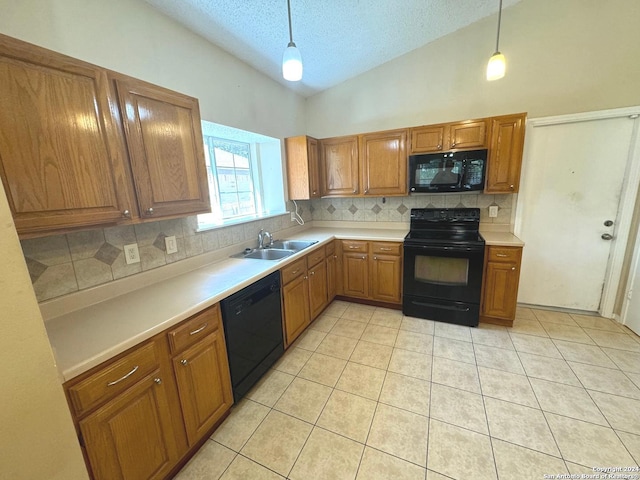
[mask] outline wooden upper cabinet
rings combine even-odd
[[[411,139],[410,154],[437,152],[442,151],[448,139],[448,129],[446,125],[431,125],[429,126],[417,127],[410,130]]]
[[[362,135],[359,138],[360,169],[362,174],[362,193],[369,195],[385,196],[394,195],[407,195],[407,130],[396,130]]]
[[[63,228],[114,223],[122,218],[123,211],[130,209],[123,159],[124,155],[115,123],[111,117],[110,104],[113,103],[106,73],[103,69],[5,36],[0,35],[0,172],[17,230],[21,235]]]
[[[458,149],[485,148],[487,139],[487,119],[466,121],[449,124],[449,136],[447,150],[454,149]]]
[[[486,182],[484,192],[489,193],[514,193],[518,192],[523,151],[526,113],[491,118],[491,138],[489,148]]]
[[[321,192],[322,196],[350,196],[359,194],[358,163],[358,136],[347,136],[324,139],[320,141],[320,152]]]
[[[319,173],[318,154],[318,141],[314,138],[306,136],[298,136],[285,139],[287,173],[288,193],[290,199],[301,200],[315,198],[319,198],[321,193]]]
[[[142,218],[210,212],[210,204],[198,100],[130,77],[114,75],[124,130],[127,143],[136,193]]]

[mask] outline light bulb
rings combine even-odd
[[[504,55],[499,52],[495,52],[491,57],[489,61],[487,66],[486,77],[488,81],[496,80],[504,77],[506,69],[506,60]]]
[[[284,52],[283,56],[282,71],[284,79],[291,81],[297,81],[302,80],[303,68],[301,55],[294,42],[290,42]]]

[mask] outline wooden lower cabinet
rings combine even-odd
[[[285,337],[285,346],[290,345],[306,328],[310,323],[309,300],[308,278],[305,270],[303,274],[297,277],[288,284],[284,286],[282,290]]]
[[[480,322],[493,323],[508,326],[512,326],[516,311],[522,249],[521,247],[487,246],[485,254],[485,263],[482,300]]]
[[[327,281],[327,266],[324,257],[321,262],[309,268],[308,273],[309,301],[310,317],[310,321],[316,318],[324,309],[328,304]]]
[[[395,242],[373,242],[344,240],[341,246],[342,254],[341,258],[342,280],[342,288],[339,294],[348,297],[375,301],[398,305],[402,300],[402,244]]]
[[[372,257],[370,273],[371,277],[371,299],[394,303],[401,303],[402,297],[401,292],[402,260],[399,256],[375,254]]]
[[[189,446],[193,445],[202,438],[231,407],[233,401],[225,341],[220,331],[216,331],[202,340],[173,359],[173,363]]]
[[[327,271],[327,304],[331,303],[337,294],[338,289],[337,288],[338,260],[338,255],[334,252],[332,252],[327,255],[326,261]]]
[[[361,298],[369,298],[369,271],[368,254],[357,252],[358,253],[343,253],[342,261],[343,267],[343,294],[346,296]]]
[[[171,421],[172,413],[168,403],[165,384],[166,378],[157,370],[141,380],[128,390],[100,408],[79,423],[94,479],[99,480],[110,480],[118,478],[130,480],[139,480],[162,479],[178,461],[179,453]]]
[[[94,480],[152,480],[168,478],[204,441],[229,410],[233,402],[231,383],[222,324],[218,304],[168,330],[68,382],[64,386],[90,474]]]

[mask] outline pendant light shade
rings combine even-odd
[[[301,54],[293,41],[292,34],[291,13],[290,0],[287,0],[290,42],[285,50],[283,56],[282,67],[283,79],[290,81],[298,81],[302,79],[303,69]]]
[[[503,54],[496,52],[489,60],[486,74],[487,80],[491,81],[499,79],[504,77],[506,68],[506,60]]]
[[[285,50],[283,55],[282,70],[284,79],[291,81],[297,81],[302,80],[303,68],[301,55],[294,42],[290,42]]]
[[[506,60],[504,55],[499,50],[499,43],[501,22],[502,0],[500,0],[499,4],[498,21],[496,41],[496,48],[495,52],[490,58],[487,66],[486,77],[488,81],[491,81],[503,78],[506,70]]]

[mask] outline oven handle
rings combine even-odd
[[[453,306],[436,304],[425,302],[420,302],[414,300],[410,302],[415,305],[422,306],[431,307],[440,309],[456,311],[463,312],[467,312],[471,309],[468,307],[462,307],[454,305]]]
[[[404,248],[409,249],[415,249],[437,251],[465,252],[480,252],[484,251],[484,247],[480,246],[467,247],[455,246],[449,246],[417,245],[405,245]]]

